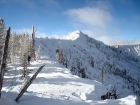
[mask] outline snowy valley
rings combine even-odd
[[[104,43],[94,39],[85,34],[78,30],[70,33],[66,36],[62,38],[58,39],[52,38],[35,38],[35,46],[36,54],[38,57],[37,61],[32,61],[30,65],[27,67],[29,71],[29,77],[33,76],[39,67],[45,64],[45,66],[21,98],[18,103],[14,101],[18,94],[21,90],[21,86],[23,85],[24,79],[21,75],[22,67],[19,66],[18,62],[12,63],[8,63],[9,70],[5,72],[2,91],[2,97],[0,101],[0,105],[39,105],[37,104],[46,105],[106,105],[138,105],[140,100],[139,98],[140,96],[140,44],[130,45],[123,45],[109,46],[104,44]],[[101,100],[101,96],[106,94],[112,91],[112,89],[116,89],[117,100],[112,96],[109,97],[109,99]],[[56,54],[59,52],[59,55]]]

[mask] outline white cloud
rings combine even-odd
[[[82,30],[82,32],[86,34],[90,37],[95,38],[95,39],[103,42],[108,45],[114,45],[127,44],[134,43],[138,41],[130,41],[123,39],[115,38],[111,38],[108,36],[104,34],[108,34],[105,32],[101,32],[104,33],[103,35],[99,36],[96,35],[98,34],[102,34],[100,32],[102,31],[96,30],[97,31],[89,30]],[[119,33],[121,32],[117,29],[112,33],[115,34]]]
[[[140,40],[128,40],[117,38],[110,38],[106,36],[100,36],[102,37],[98,37],[97,40],[103,41],[105,44],[110,45],[123,45],[136,44],[140,44]]]
[[[90,4],[94,4],[92,6],[88,6],[81,8],[75,9],[71,9],[65,12],[66,15],[70,17],[74,22],[74,24],[81,24],[83,26],[81,30],[83,32],[91,37],[95,38],[96,39],[104,35],[107,36],[111,35],[110,34],[109,29],[108,31],[108,27],[112,25],[113,17],[110,13],[109,9],[110,7],[110,5],[103,6],[105,5],[101,2],[93,2]],[[77,28],[79,28],[78,26]],[[119,32],[118,30],[117,32]]]
[[[43,32],[38,31],[35,33],[35,37],[39,37],[37,38],[43,37],[47,37],[47,34]]]
[[[105,44],[110,45],[115,45],[122,44],[126,44],[131,43],[129,41],[121,39],[116,39],[110,38],[106,36],[100,36],[102,37],[98,37],[97,40],[103,41]]]
[[[82,32],[88,35],[89,35],[89,36],[94,38],[96,35],[96,33],[94,31],[90,30],[81,30]]]
[[[54,38],[59,39],[60,37],[60,35],[56,34],[51,35],[49,38]]]
[[[82,23],[90,27],[94,27],[93,28],[97,27],[103,29],[105,29],[110,22],[111,22],[112,18],[112,17],[109,12],[106,11],[106,10],[94,7],[83,7],[85,8],[73,9],[69,10],[64,14],[66,14],[75,21],[81,23]]]
[[[104,30],[102,30],[98,28],[97,29],[93,29],[81,30],[82,32],[93,38],[97,38],[103,35],[107,35],[108,33]]]
[[[118,28],[114,22],[115,18],[111,15],[110,9],[112,9],[111,5],[107,2],[106,3],[105,1],[106,5],[102,2],[98,1],[100,2],[93,2],[89,5],[85,7],[76,9],[71,9],[65,12],[66,15],[70,17],[74,22],[74,24],[78,24],[83,26],[81,30],[84,33],[90,36],[91,37],[104,42],[106,44],[110,45],[123,44],[130,43],[130,42],[126,40],[120,39],[111,38],[111,36],[121,35],[122,33],[120,29]]]

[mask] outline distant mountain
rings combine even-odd
[[[36,51],[38,48],[40,44],[41,46],[41,55],[45,55],[49,57],[53,60],[56,61],[56,49],[60,49],[59,50],[61,54],[61,59],[62,59],[60,63],[69,69],[73,75],[77,75],[81,77],[86,78],[93,80],[97,80],[97,81],[101,82],[101,75],[103,75],[103,81],[102,79],[103,84],[107,86],[109,85],[116,86],[118,95],[119,94],[121,94],[120,97],[124,97],[130,94],[136,94],[140,95],[140,44],[132,45],[128,45],[110,46],[106,45],[102,42],[96,40],[92,38],[78,30],[70,33],[66,36],[60,39],[48,38],[36,38],[35,43],[36,41]],[[85,73],[85,75],[83,74],[82,69]]]

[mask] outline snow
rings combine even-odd
[[[63,37],[62,39],[69,40],[74,40],[81,39],[85,39],[85,37],[88,37],[86,35],[79,30],[72,32],[68,34],[68,35]]]
[[[122,89],[122,84],[126,85],[120,77],[115,77],[114,75],[106,73],[105,77],[104,84],[101,83],[99,79],[100,71],[102,67],[103,63],[107,61],[111,63],[113,59],[108,60],[106,56],[101,51],[97,49],[95,44],[91,44],[86,42],[88,37],[78,30],[69,34],[69,35],[61,39],[39,38],[37,38],[35,42],[36,44],[36,51],[40,44],[42,45],[41,54],[41,58],[37,61],[32,61],[28,68],[30,72],[28,77],[32,77],[39,67],[46,63],[46,65],[41,71],[33,82],[28,88],[27,90],[19,100],[17,103],[15,100],[21,90],[24,80],[24,79],[21,75],[22,68],[17,63],[13,64],[7,64],[11,69],[5,72],[2,91],[2,97],[0,100],[0,105],[47,105],[102,105],[139,105],[139,97],[126,88]],[[83,66],[87,65],[87,71],[90,75],[90,79],[86,78],[82,78],[75,75],[70,71],[70,66],[67,68],[57,61],[55,57],[55,52],[56,48],[65,49],[65,53],[68,53],[68,58],[70,58],[70,51],[73,55],[72,54],[72,58],[76,57],[80,59],[78,60],[84,59],[83,63],[82,61]],[[118,88],[117,92],[124,92],[119,99],[111,99],[101,100],[101,95],[105,95],[111,88],[113,86],[118,83],[117,88]],[[94,69],[88,63],[88,55],[93,55],[94,59],[96,61]],[[117,63],[119,68],[125,68],[121,65],[129,66],[123,59]],[[95,43],[100,43],[103,48],[105,48],[107,53],[112,53],[112,50],[107,50],[104,44],[93,39]],[[133,66],[129,65],[131,66],[127,69],[131,69]],[[137,70],[137,66],[133,68]],[[136,70],[132,72],[137,73]],[[90,45],[92,46],[90,50]],[[69,62],[72,63],[72,60]],[[124,47],[127,48],[129,47]]]
[[[2,91],[2,98],[0,101],[0,105],[17,105],[15,104],[22,105],[39,105],[37,104],[45,105],[46,103],[50,105],[66,105],[64,104],[71,105],[78,105],[76,104],[84,105],[88,105],[93,104],[98,105],[102,104],[107,105],[115,104],[113,105],[135,105],[135,97],[133,96],[129,96],[125,98],[116,100],[109,100],[101,101],[100,98],[101,95],[106,93],[105,88],[105,86],[98,82],[94,80],[82,79],[70,73],[70,70],[63,67],[58,63],[46,58],[41,58],[44,60],[39,60],[39,63],[31,63],[28,68],[31,69],[29,70],[36,69],[35,70],[45,62],[47,64],[39,74],[35,80],[30,86],[27,91],[18,102],[15,102],[14,100],[18,94],[20,90],[21,83],[20,74],[17,75],[17,71],[18,72],[20,68],[18,66],[15,71],[13,70],[9,70],[5,75],[4,85]],[[30,75],[34,75],[34,70],[33,70]],[[15,79],[11,79],[10,78],[9,74],[12,76],[10,77]]]

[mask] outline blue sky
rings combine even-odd
[[[138,0],[0,0],[0,17],[2,17],[3,18],[5,22],[6,28],[11,27],[12,31],[21,32],[24,30],[31,32],[32,25],[34,25],[37,29],[36,36],[49,36],[61,37],[73,31],[78,30],[82,31],[84,33],[89,35],[89,36],[102,41],[107,44],[127,43],[129,41],[134,41],[139,40],[140,42],[140,1]]]

